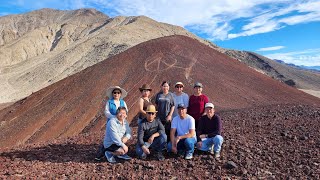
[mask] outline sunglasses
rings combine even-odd
[[[117,92],[113,92],[113,94],[121,94],[121,92],[115,91]]]
[[[147,112],[147,114],[152,115],[156,114],[153,112]]]
[[[183,88],[183,86],[176,86],[176,88]]]

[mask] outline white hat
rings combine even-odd
[[[211,103],[207,103],[205,104],[205,108],[211,107],[209,108],[214,108],[214,105]]]
[[[175,86],[180,85],[182,85],[184,88],[184,84],[181,82],[177,82],[176,81]]]
[[[121,91],[121,95],[120,98],[125,98],[127,96],[127,92],[122,88],[118,86],[113,86],[109,88],[108,89],[106,93],[106,94],[109,98],[109,99],[113,98],[112,94],[115,89],[117,89]]]

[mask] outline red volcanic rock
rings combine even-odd
[[[137,159],[134,153],[137,131],[137,127],[133,127],[133,134],[135,138],[129,142],[129,155],[134,158],[130,161],[119,161],[122,163],[112,164],[105,161],[95,162],[94,157],[103,133],[87,133],[67,138],[59,138],[49,142],[24,145],[0,152],[0,179],[12,179],[24,177],[40,179],[44,178],[57,179],[65,178],[76,179],[103,178],[126,179],[227,179],[320,179],[319,163],[320,151],[319,145],[320,141],[319,127],[320,115],[320,109],[311,106],[301,105],[273,105],[236,110],[227,110],[219,112],[223,122],[224,128],[223,134],[224,140],[220,160],[215,160],[212,154],[195,151],[193,160],[186,160],[165,152],[165,161],[157,161],[155,157],[149,157],[145,160]],[[293,139],[288,135],[297,136],[303,135],[309,137],[308,140]],[[287,131],[288,136],[281,136],[282,131]]]
[[[266,105],[295,103],[313,105],[320,105],[320,99],[314,97],[278,82],[249,68],[243,64],[193,39],[183,36],[170,36],[149,41],[138,45],[124,52],[86,69],[37,92],[26,98],[0,111],[0,148],[11,147],[19,144],[39,142],[74,136],[82,133],[99,132],[104,128],[105,120],[102,102],[105,97],[105,92],[109,86],[119,85],[128,91],[128,95],[125,99],[129,108],[129,121],[132,121],[138,110],[136,103],[140,94],[138,87],[147,82],[153,89],[153,95],[160,89],[160,83],[164,80],[168,80],[174,83],[179,80],[185,84],[185,91],[191,95],[194,82],[198,81],[204,83],[204,92],[216,106],[218,110],[239,109]],[[272,118],[277,118],[279,114],[275,114]],[[263,116],[270,117],[267,113]],[[256,128],[261,128],[258,123]]]

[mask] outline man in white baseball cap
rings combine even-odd
[[[220,154],[221,148],[223,142],[223,138],[221,135],[222,127],[222,123],[220,117],[216,114],[215,113],[214,105],[211,103],[206,103],[205,106],[205,111],[206,115],[201,117],[199,121],[199,124],[197,130],[197,145],[198,149],[204,151],[208,151],[215,156],[216,159],[220,158]]]

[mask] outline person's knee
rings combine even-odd
[[[220,143],[224,142],[223,141],[223,137],[220,135],[216,135],[214,138],[214,140]]]
[[[191,146],[189,145],[194,145],[195,142],[193,138],[186,138],[184,143],[186,144],[184,145]]]
[[[160,135],[160,139],[164,142],[168,141],[167,140],[167,135],[163,133],[161,134]]]

